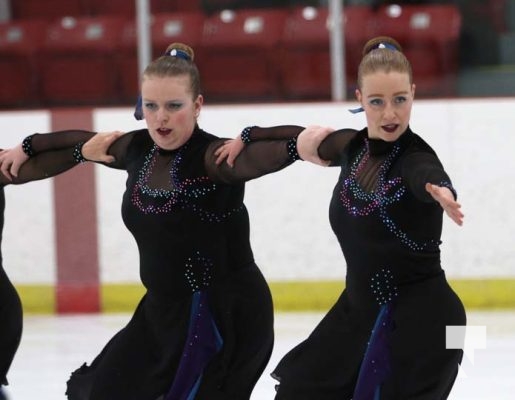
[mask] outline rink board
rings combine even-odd
[[[274,300],[274,306],[277,311],[321,311],[328,310],[334,303],[344,287],[343,282],[335,281],[290,281],[286,282],[269,282]],[[466,279],[454,280],[450,279],[450,284],[461,298],[467,309],[515,309],[515,279]],[[101,312],[129,312],[133,310],[144,293],[144,287],[138,284],[106,284],[101,286]],[[18,290],[26,313],[51,313],[56,312],[56,291],[54,287],[49,285],[17,285]],[[74,309],[72,304],[68,309]]]

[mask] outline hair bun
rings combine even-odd
[[[394,50],[402,52],[402,48],[400,44],[394,39],[390,37],[386,36],[380,36],[369,40],[365,45],[363,49],[362,54],[364,56],[369,53],[373,50],[378,49],[387,49]]]
[[[188,61],[193,61],[194,59],[194,52],[192,48],[182,43],[173,43],[168,46],[166,50],[165,55],[181,58]]]

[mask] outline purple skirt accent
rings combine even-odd
[[[178,369],[172,385],[164,400],[189,400],[194,398],[200,384],[204,369],[216,353],[221,349],[223,342],[212,315],[209,309],[207,298],[207,293],[203,291],[197,291],[193,295],[189,328],[187,337]]]
[[[356,386],[352,400],[374,400],[379,399],[381,386],[391,371],[391,364],[389,342],[390,334],[392,330],[392,312],[393,304],[390,302],[381,306],[373,329],[370,338],[360,370]]]

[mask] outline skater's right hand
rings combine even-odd
[[[17,178],[19,170],[24,163],[30,158],[23,150],[21,144],[20,144],[10,149],[5,149],[0,151],[0,169],[3,175],[12,182],[13,176]]]

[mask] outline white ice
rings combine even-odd
[[[65,383],[70,373],[84,362],[89,362],[113,334],[119,330],[129,319],[130,315],[106,314],[56,316],[54,315],[31,315],[25,316],[22,342],[8,377],[10,382],[6,391],[10,400],[64,400]],[[478,312],[468,312],[469,324],[473,326],[486,326],[486,348],[476,350],[473,359],[465,362],[449,400],[506,400],[515,398],[515,311],[492,311]],[[273,399],[275,381],[268,375],[283,354],[306,337],[323,315],[318,313],[278,313],[276,317],[276,343],[272,358],[265,372],[257,384],[251,400],[264,400]]]

